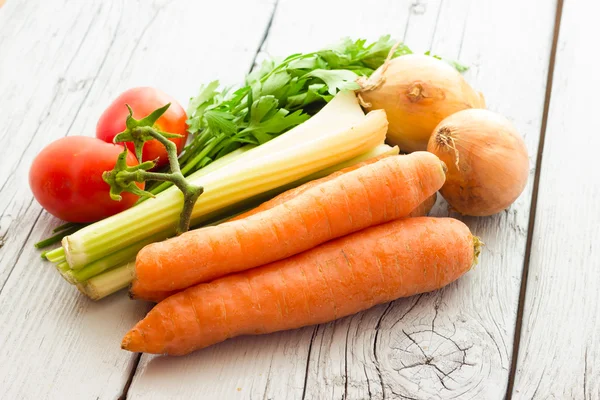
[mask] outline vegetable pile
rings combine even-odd
[[[528,156],[523,140],[507,119],[485,109],[485,100],[460,74],[465,67],[430,55],[418,55],[386,36],[373,43],[346,39],[334,47],[312,53],[292,55],[280,62],[268,61],[250,74],[241,88],[221,88],[217,80],[202,87],[185,112],[177,100],[151,87],[130,89],[115,99],[99,119],[95,138],[67,137],[52,143],[36,157],[30,171],[30,185],[37,200],[50,213],[68,222],[55,230],[56,235],[35,245],[42,248],[61,241],[61,247],[42,253],[68,282],[95,301],[129,286],[131,298],[156,301],[158,305],[124,337],[122,347],[127,350],[181,355],[239,335],[266,333],[330,321],[402,297],[438,289],[458,279],[477,262],[482,243],[459,219],[427,217],[439,191],[452,209],[464,215],[487,216],[508,208],[524,189],[528,174]]]

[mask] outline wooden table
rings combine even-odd
[[[458,399],[600,399],[600,171],[596,165],[600,136],[597,121],[600,87],[598,48],[600,4],[599,0],[496,0],[429,0],[334,1],[324,0],[116,1],[8,0],[0,9],[0,386],[0,399]],[[185,104],[202,83],[218,78],[224,83],[239,83],[255,62],[268,55],[280,56],[320,48],[345,36],[372,38],[387,33],[402,39],[416,51],[430,51],[471,65],[465,77],[486,95],[489,108],[508,116],[524,135],[531,157],[530,181],[524,193],[510,209],[491,218],[462,218],[487,243],[479,265],[457,282],[438,292],[402,299],[332,323],[260,337],[237,338],[182,358],[133,355],[118,348],[122,335],[148,311],[150,305],[131,301],[122,292],[95,304],[79,294],[42,260],[32,246],[60,222],[43,211],[32,197],[26,180],[31,159],[49,142],[66,135],[93,135],[97,116],[118,93],[137,84],[161,87]],[[440,203],[434,213],[446,216],[446,207]]]

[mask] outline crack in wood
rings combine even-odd
[[[127,380],[124,386],[123,390],[121,394],[118,398],[118,400],[126,400],[130,388],[134,378],[134,376],[141,359],[142,353],[136,353],[136,354],[132,356],[134,357],[133,364]]]
[[[425,294],[420,294],[416,299],[416,300],[409,308],[404,314],[402,314],[398,320],[394,322],[390,328],[390,330],[393,330],[397,324],[403,320],[409,313],[413,311],[413,310],[421,300],[424,295]]]
[[[345,339],[344,360],[344,394],[343,399],[347,399],[348,391],[348,341],[351,324],[352,317],[350,317],[350,319],[347,325],[347,330]]]
[[[370,383],[369,377],[366,370],[366,366],[367,365],[363,364],[363,369],[366,379],[368,395],[369,395],[369,399],[371,399],[373,398],[372,395]]]
[[[140,34],[137,39],[133,47],[125,64],[125,67],[129,65],[141,41],[146,34],[151,25],[154,23],[159,14],[169,3],[164,3],[156,9],[153,15],[142,29]]]
[[[382,399],[386,400],[386,395],[384,383],[383,378],[381,371],[381,365],[378,356],[377,347],[379,334],[382,321],[392,307],[394,302],[390,302],[386,308],[380,316],[376,324],[375,328],[375,332],[373,344],[373,352],[375,363],[375,368],[378,375],[382,391]]]
[[[536,398],[536,395],[541,385],[546,369],[546,367],[544,367],[544,368],[536,386],[536,388],[532,396],[532,400]]]
[[[439,26],[439,22],[443,6],[443,0],[440,0],[440,4],[439,5],[433,30],[429,46],[428,45],[428,50],[432,52],[433,45],[435,38],[438,26]]]
[[[267,395],[271,381],[271,374],[273,362],[274,354],[272,354],[271,359],[269,364],[269,368],[267,374],[267,380],[265,385],[265,389],[263,395],[263,400],[267,400]]]
[[[565,0],[557,0],[552,44],[550,52],[544,104],[536,160],[536,164],[531,201],[526,243],[526,247],[521,279],[521,283],[514,334],[514,338],[511,365],[505,398],[511,400],[513,393],[518,359],[527,287],[532,246],[539,189],[541,169],[548,119],[551,96],[554,78],[554,72],[564,1]]]
[[[304,400],[306,395],[307,386],[309,371],[312,348],[315,339],[319,328],[318,324],[313,330],[309,344],[307,359],[305,371],[304,381],[303,388],[302,396],[302,400]]]
[[[502,353],[498,344],[494,337],[492,335],[490,331],[484,326],[483,327],[483,328],[486,333],[495,346],[498,352],[500,359],[501,361],[502,359]]]
[[[270,33],[279,2],[279,0],[275,0],[274,6],[266,27],[262,38],[252,60],[248,73],[252,72],[252,71],[255,66],[258,56],[263,48],[267,40]]]
[[[587,379],[588,359],[588,348],[587,345],[585,350],[584,357],[584,361],[583,380],[583,386],[584,400],[587,400]]]

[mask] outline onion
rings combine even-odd
[[[392,145],[398,145],[403,152],[425,150],[431,133],[438,123],[451,114],[468,108],[485,108],[485,102],[481,94],[473,90],[458,71],[445,62],[427,55],[406,55],[388,61],[372,74],[369,79],[358,80],[361,86],[360,97],[367,109],[385,109],[389,123],[387,142]]]
[[[495,214],[509,207],[522,192],[527,182],[529,171],[529,160],[527,150],[522,137],[507,119],[496,113],[486,110],[471,109],[458,112],[443,120],[435,129],[429,141],[427,150],[438,156],[448,167],[446,182],[440,191],[452,208],[465,215],[484,216]]]

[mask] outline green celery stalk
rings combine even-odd
[[[91,263],[80,269],[76,270],[72,270],[71,276],[78,282],[83,282],[103,272],[112,268],[116,265],[125,263],[135,259],[135,255],[146,245],[154,242],[163,240],[173,235],[173,231],[165,231],[150,236],[139,242],[132,244]]]
[[[63,248],[61,247],[52,250],[45,253],[45,258],[49,261],[53,263],[59,263],[65,261],[65,253]]]
[[[67,282],[71,284],[75,284],[76,280],[73,278],[71,269],[66,261],[64,261],[55,265],[56,268],[60,274]]]
[[[91,299],[94,300],[99,300],[109,295],[127,287],[134,277],[135,269],[135,262],[133,261],[105,272],[90,279],[84,283],[77,285],[79,290]]]

